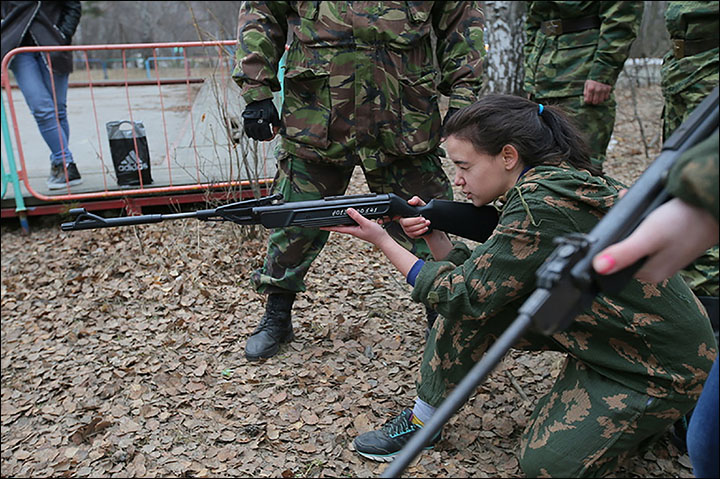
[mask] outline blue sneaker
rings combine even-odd
[[[356,438],[353,443],[356,451],[361,455],[372,460],[383,462],[391,462],[407,443],[415,432],[423,427],[411,422],[412,416],[412,409],[405,409],[400,415],[384,424],[381,429],[369,432],[361,435]],[[441,439],[441,433],[438,433],[430,442],[425,449],[431,449]]]

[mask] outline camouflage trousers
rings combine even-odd
[[[629,388],[600,374],[570,354],[550,391],[539,400],[521,437],[519,463],[527,477],[600,477],[614,470],[624,458],[644,451],[674,423],[693,407],[695,400],[689,399],[680,401],[656,398]],[[418,397],[437,408],[453,387],[457,385],[504,330],[505,324],[488,325],[480,330],[476,328],[477,320],[451,322],[439,315],[429,336],[423,357],[417,389]],[[563,350],[550,338],[530,331],[514,347],[526,350]]]
[[[717,85],[717,74],[713,77],[690,86],[678,93],[671,94],[667,91],[663,92],[665,100],[663,112],[663,141],[667,140],[672,133],[685,121],[690,114]],[[720,255],[718,246],[714,246],[679,273],[697,296],[720,296]]]
[[[259,293],[298,292],[307,290],[303,280],[311,265],[326,243],[329,236],[328,232],[311,228],[289,227],[274,230],[270,233],[264,265],[252,274],[251,281]],[[389,165],[370,171],[363,170],[369,190],[374,193],[382,194],[393,193],[405,199],[417,195],[427,202],[433,198],[452,199],[452,186],[436,153],[399,159]],[[345,194],[355,167],[306,161],[292,155],[278,162],[278,169],[273,186],[273,192],[282,194],[286,201],[304,201]],[[430,258],[430,252],[424,240],[415,241],[405,236],[398,224],[392,222],[386,229],[396,241],[420,258]]]
[[[533,101],[547,105],[559,106],[565,111],[579,130],[584,136],[590,150],[591,159],[594,164],[601,168],[606,158],[606,152],[614,127],[616,111],[616,100],[612,92],[610,98],[600,105],[589,105],[585,103],[582,95],[556,98],[545,98],[533,97]]]
[[[718,246],[713,246],[697,259],[683,270],[679,272],[692,291],[698,296],[714,296],[716,297],[720,295],[720,283],[719,250]]]
[[[718,74],[689,86],[681,91],[675,93],[671,93],[666,90],[663,91],[664,103],[662,116],[663,120],[663,142],[667,140],[670,136],[682,123],[690,114],[712,91],[718,84]]]

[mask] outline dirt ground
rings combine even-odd
[[[243,356],[245,341],[263,312],[263,298],[250,288],[248,276],[263,261],[267,232],[256,227],[181,221],[134,227],[68,233],[59,231],[60,217],[34,222],[32,236],[23,236],[13,221],[2,223],[2,313],[1,476],[6,477],[377,477],[387,466],[362,459],[350,449],[354,436],[375,428],[413,402],[415,377],[423,346],[424,309],[409,299],[409,287],[376,249],[350,237],[334,234],[307,276],[308,292],[299,296],[293,311],[296,339],[268,361],[250,364]],[[425,453],[406,472],[407,477],[522,477],[517,458],[519,438],[535,403],[548,391],[563,359],[558,353],[521,353],[513,350],[449,423],[439,447]],[[634,95],[628,87],[617,89],[618,115],[606,170],[630,183],[658,152],[662,96],[657,86],[643,86]],[[630,459],[613,477],[692,477],[689,460],[664,437],[646,454]],[[356,174],[350,194],[367,191],[360,176]]]

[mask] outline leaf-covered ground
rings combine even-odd
[[[409,288],[379,253],[367,244],[346,236],[333,235],[308,275],[308,292],[299,297],[293,310],[296,339],[270,360],[251,364],[244,359],[244,342],[262,314],[265,299],[250,288],[248,276],[263,261],[267,231],[228,224],[207,225],[191,221],[72,233],[60,232],[58,217],[33,221],[32,236],[23,236],[12,221],[2,225],[2,395],[1,476],[31,477],[359,477],[378,476],[387,466],[366,461],[351,450],[354,436],[377,427],[412,402],[416,369],[423,349],[424,309],[409,300]],[[522,476],[516,456],[520,434],[537,399],[548,391],[563,358],[558,353],[511,352],[445,429],[444,440],[405,471],[410,477],[475,477]],[[648,165],[629,89],[619,89],[616,134],[607,169],[616,176],[630,182]],[[634,457],[617,472],[617,477],[692,477],[687,455],[679,453],[666,437],[641,457]],[[661,97],[658,87],[644,87],[636,98],[651,158],[658,152]],[[361,177],[356,174],[349,194],[367,191]]]

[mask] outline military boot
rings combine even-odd
[[[277,352],[281,343],[291,342],[294,338],[291,320],[291,310],[295,297],[295,293],[270,293],[266,305],[266,310],[259,324],[247,341],[245,351],[246,358],[251,361],[274,356]]]

